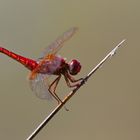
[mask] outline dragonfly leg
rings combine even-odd
[[[58,102],[58,104],[60,103],[64,103],[62,101],[56,93],[55,90],[56,92],[56,88],[58,84],[61,77],[61,75],[59,75],[52,83],[49,88],[49,91],[52,95]],[[51,91],[51,87],[54,85],[53,91]],[[68,109],[67,109],[64,105],[65,110],[68,111],[70,110]]]
[[[50,84],[49,89],[48,89],[52,96],[57,100],[58,104],[63,102],[61,100],[55,92],[56,88],[61,77],[61,75],[60,75]],[[52,90],[52,86],[54,85],[53,92]]]
[[[83,80],[83,78],[78,79],[74,79],[72,76],[67,73],[64,75],[65,80],[67,84],[67,86],[71,88],[71,87],[75,87],[80,86],[78,85],[80,84],[75,82],[77,82]],[[72,85],[70,82],[77,84],[74,84]]]
[[[83,78],[76,79],[73,77],[68,73],[66,73],[66,75],[71,82],[73,83],[83,80]]]

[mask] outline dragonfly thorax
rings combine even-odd
[[[59,75],[61,72],[63,68],[64,66],[65,68],[66,63],[64,57],[63,59],[60,55],[56,55],[51,59],[46,59],[39,69],[39,73],[47,74],[50,75],[54,75],[52,74],[56,75]]]

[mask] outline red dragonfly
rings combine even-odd
[[[59,97],[56,93],[56,88],[62,75],[63,75],[68,86],[69,87],[75,87],[79,85],[78,82],[78,81],[82,80],[82,78],[77,80],[71,75],[75,75],[79,73],[81,68],[80,62],[75,59],[71,60],[70,62],[66,62],[66,59],[57,54],[57,53],[62,47],[65,41],[66,41],[72,37],[77,30],[77,29],[78,28],[74,27],[72,28],[59,37],[46,48],[43,53],[43,56],[36,61],[19,55],[12,52],[2,47],[0,47],[0,52],[3,53],[8,56],[21,63],[22,64],[31,71],[31,72],[28,79],[32,90],[37,96],[38,97],[42,99],[49,99],[53,97],[58,103],[58,104],[63,102],[61,100]],[[48,82],[48,78],[52,75],[56,75],[57,76],[55,80],[51,83]],[[71,84],[74,83],[73,85]]]

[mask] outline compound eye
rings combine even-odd
[[[80,62],[74,59],[75,60],[72,60],[69,64],[69,71],[71,75],[75,75],[80,72],[81,68],[81,66]]]

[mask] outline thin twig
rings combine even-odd
[[[83,79],[79,85],[78,87],[77,87],[68,94],[68,96],[66,96],[62,103],[57,106],[40,124],[32,133],[26,140],[32,140],[43,128],[53,117],[63,106],[76,92],[84,83],[85,85],[85,83],[89,78],[89,77],[95,73],[105,62],[106,60],[107,62],[108,58],[110,58],[115,54],[117,49],[122,45],[122,42],[123,44],[125,40],[122,40],[117,46],[102,59],[95,67],[96,68],[93,68],[89,74],[84,78]]]

